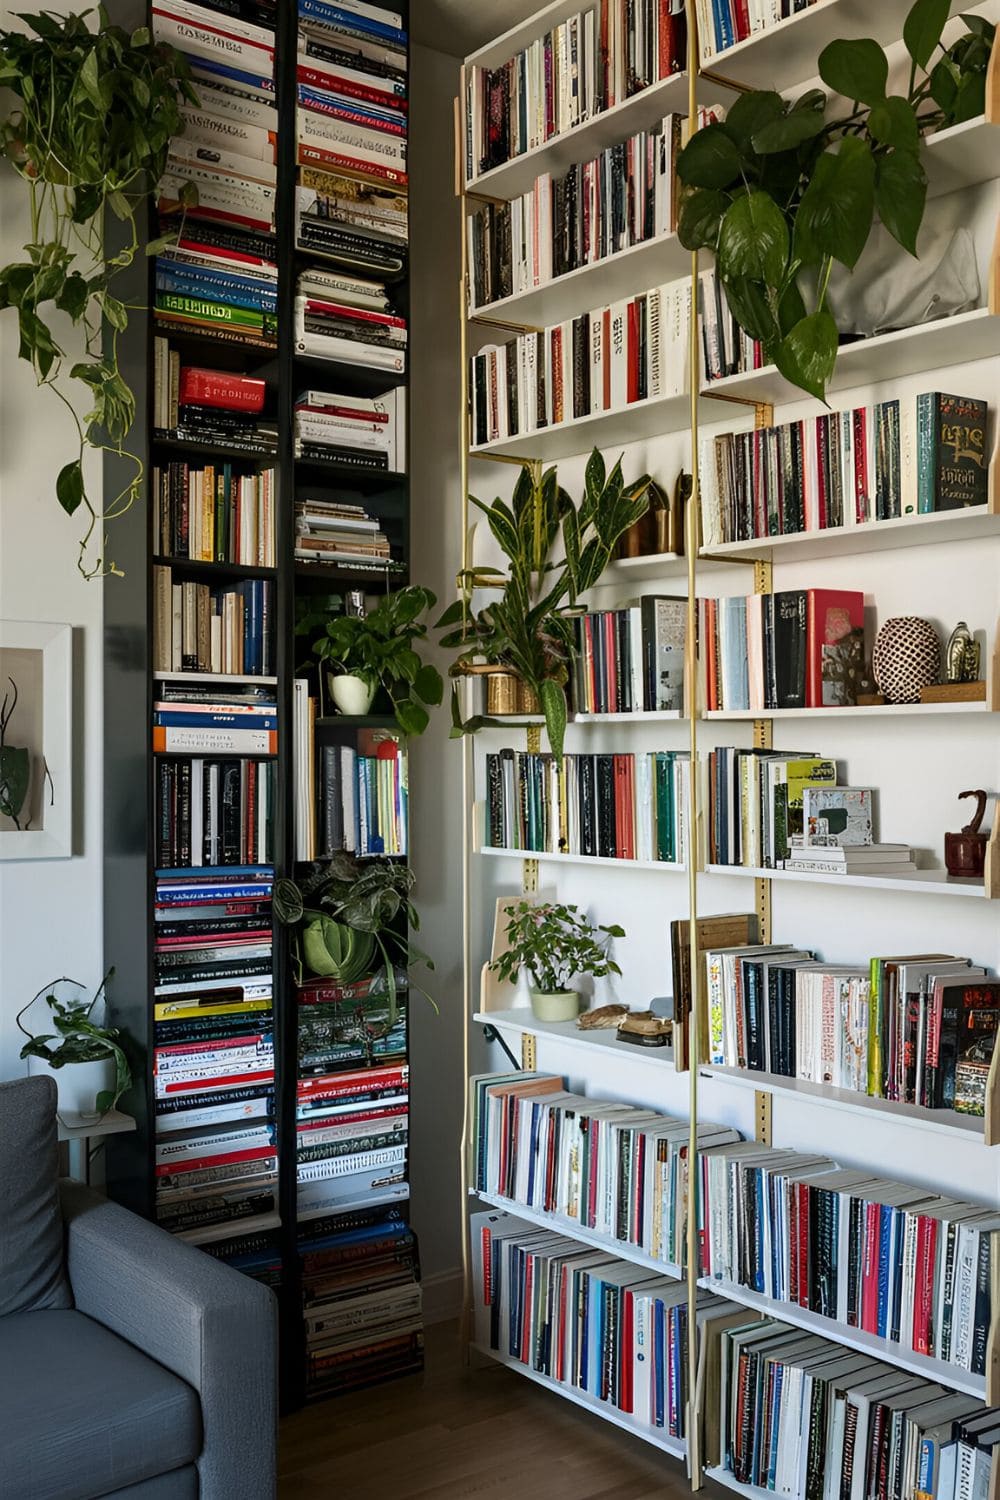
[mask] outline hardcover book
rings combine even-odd
[[[868,788],[846,788],[808,786],[803,789],[804,846],[849,846],[870,845],[873,840],[873,790]]]

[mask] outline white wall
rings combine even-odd
[[[102,976],[101,754],[102,686],[102,582],[86,582],[76,568],[80,520],[66,518],[55,499],[55,479],[60,467],[73,456],[73,427],[54,394],[36,391],[32,369],[17,357],[18,341],[16,315],[5,310],[0,319],[0,619],[70,623],[74,628],[74,851],[72,859],[0,863],[0,1078],[20,1076],[27,1066],[17,1059],[21,1038],[13,1020],[20,1007],[47,981],[65,974],[95,986]],[[21,247],[30,235],[26,199],[21,182],[5,162],[0,168],[0,264],[25,258]],[[100,461],[88,465],[92,491],[100,492]],[[50,10],[71,10],[73,6],[53,3]]]

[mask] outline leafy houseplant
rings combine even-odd
[[[941,40],[951,0],[914,0],[902,33],[911,62],[906,95],[888,93],[889,65],[883,49],[872,39],[833,40],[820,54],[817,70],[824,85],[850,105],[828,120],[826,92],[814,88],[790,103],[774,91],[748,91],[733,104],[724,121],[697,131],[678,157],[677,171],[684,188],[677,234],[686,249],[710,249],[733,317],[789,381],[822,400],[835,366],[839,331],[826,299],[834,261],[852,271],[867,243],[876,214],[902,248],[915,257],[928,188],[920,148],[924,133],[975,117],[984,109],[986,72],[995,28],[979,16],[962,16],[968,31],[946,50]]]
[[[540,700],[553,753],[561,757],[567,713],[566,686],[574,650],[573,615],[579,612],[581,597],[594,586],[613,557],[618,539],[647,511],[652,480],[646,475],[626,486],[619,460],[608,474],[602,454],[595,448],[587,462],[583,497],[578,506],[558,484],[556,470],[550,467],[537,480],[528,466],[521,470],[509,505],[498,497],[490,506],[471,496],[472,503],[485,514],[491,533],[507,559],[507,569],[478,568],[462,578],[462,596],[447,609],[437,624],[446,631],[441,644],[460,650],[451,672],[458,676],[481,660],[506,665]],[[472,588],[481,580],[498,579],[499,597],[477,612],[471,611]],[[462,722],[457,695],[453,693],[453,735],[476,731],[484,720]],[[552,558],[556,542],[561,541],[562,557]]]
[[[587,974],[598,977],[621,973],[619,966],[609,956],[610,940],[626,936],[622,926],[593,926],[576,905],[548,904],[536,905],[523,901],[505,908],[509,920],[506,928],[507,950],[489,965],[506,981],[515,982],[521,969],[527,969],[532,985],[532,1009],[537,1019],[544,1021],[572,1020],[579,1013],[580,996],[568,987],[576,976]]]
[[[131,1086],[132,1078],[127,1057],[119,1041],[119,1029],[101,1026],[92,1019],[92,1014],[101,1001],[107,984],[114,972],[113,968],[106,974],[93,998],[61,998],[57,992],[57,986],[70,985],[81,991],[86,991],[81,983],[63,976],[42,987],[18,1013],[15,1023],[28,1040],[21,1048],[20,1059],[39,1058],[57,1072],[69,1065],[97,1064],[103,1066],[93,1071],[106,1075],[108,1062],[113,1064],[114,1088],[95,1088],[94,1120],[115,1107],[120,1097]],[[21,1019],[43,995],[50,1012],[53,1033],[34,1034],[21,1024]]]
[[[308,974],[329,978],[342,985],[352,985],[376,971],[381,971],[390,1003],[390,1013],[395,1020],[397,1000],[396,964],[408,970],[419,962],[433,970],[433,962],[409,939],[408,929],[419,930],[419,915],[410,897],[415,877],[406,865],[386,859],[358,859],[346,851],[316,864],[300,883],[285,877],[274,882],[273,907],[279,921],[293,929],[293,950],[298,983]]]
[[[425,705],[440,705],[444,688],[438,669],[422,661],[414,646],[427,636],[427,626],[419,617],[436,603],[435,595],[423,587],[411,586],[382,597],[371,611],[362,616],[344,615],[326,621],[325,630],[312,649],[321,661],[339,668],[330,685],[339,708],[347,700],[337,692],[338,676],[353,678],[363,685],[365,700],[340,710],[365,714],[379,685],[384,688],[390,697],[397,722],[405,734],[421,734],[430,720]]]
[[[164,172],[170,138],[184,129],[179,100],[197,103],[186,59],[172,47],[153,41],[146,26],[129,33],[110,23],[105,6],[64,17],[48,12],[20,16],[31,32],[0,31],[0,82],[14,97],[0,119],[0,147],[27,188],[32,233],[23,260],[0,267],[0,308],[14,308],[19,321],[20,357],[31,363],[39,385],[52,389],[67,408],[77,438],[77,454],[61,468],[55,485],[58,502],[70,516],[82,507],[88,518],[78,564],[87,577],[119,570],[103,554],[103,524],[122,515],[139,495],[144,465],[125,448],[135,415],[135,397],[119,369],[118,342],[128,323],[129,306],[113,292],[116,279],[132,264],[139,247],[138,213]],[[85,490],[82,461],[86,446],[108,450],[133,462],[134,478],[102,511]],[[80,382],[89,394],[90,408],[81,418],[62,378],[66,353],[53,324],[61,313],[84,335],[85,353],[68,371],[68,381]],[[106,209],[122,222],[124,245],[116,254],[107,254],[103,237]],[[185,202],[194,198],[193,184],[186,186]],[[161,241],[146,246],[147,254],[162,247]],[[95,529],[97,556],[90,558]]]

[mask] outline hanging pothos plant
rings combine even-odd
[[[813,88],[792,102],[769,90],[743,93],[721,121],[698,131],[679,155],[677,171],[684,188],[677,233],[685,249],[711,249],[732,316],[790,382],[822,400],[837,359],[838,329],[827,302],[827,288],[835,260],[852,271],[867,243],[876,215],[902,247],[914,257],[926,202],[927,180],[921,157],[921,139],[929,132],[974,118],[984,110],[986,73],[996,28],[980,16],[962,15],[967,31],[948,48],[941,43],[952,0],[916,0],[907,16],[902,35],[910,60],[907,94],[888,93],[889,65],[884,49],[872,39],[835,40],[818,56],[818,75],[830,91],[850,103],[849,111],[827,119],[827,93]]]
[[[59,504],[71,516],[81,510],[87,518],[78,564],[86,577],[119,571],[105,553],[104,523],[120,517],[138,497],[144,464],[125,448],[136,411],[135,397],[119,369],[118,342],[128,323],[129,307],[113,290],[117,278],[131,265],[141,245],[137,215],[163,175],[170,138],[183,130],[180,100],[197,103],[186,59],[171,46],[153,41],[146,26],[129,33],[111,23],[103,4],[97,10],[62,16],[47,12],[18,15],[28,31],[0,31],[0,82],[14,98],[0,120],[0,146],[27,188],[31,232],[23,260],[0,267],[0,309],[15,309],[20,333],[19,356],[32,364],[39,385],[51,389],[65,406],[76,438],[74,455],[59,471],[55,487]],[[134,464],[132,480],[104,505],[87,492],[82,464],[86,447],[109,450]],[[57,330],[59,314],[84,333],[85,353],[66,370],[66,353]],[[106,210],[124,225],[124,247],[107,257],[103,246]],[[89,388],[89,409],[81,416],[73,397],[73,380]],[[146,254],[155,254],[172,236],[146,245]],[[185,201],[194,201],[194,185],[186,185]]]

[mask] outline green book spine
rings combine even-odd
[[[934,393],[922,393],[917,398],[917,474],[918,514],[933,513],[935,506],[934,483],[936,422],[935,417],[936,400]]]
[[[258,311],[233,307],[226,304],[171,293],[161,292],[156,295],[156,307],[176,314],[253,330],[269,329],[267,319],[270,319],[270,331],[276,330],[276,318],[272,314],[265,315]]]
[[[873,957],[870,962],[870,989],[868,1023],[867,1086],[867,1092],[870,1097],[881,1097],[880,1083],[882,1067],[881,1030],[882,1025],[881,1006],[881,961]]]
[[[671,861],[672,831],[667,784],[668,780],[668,758],[665,752],[657,752],[655,756],[656,859],[660,861]]]

